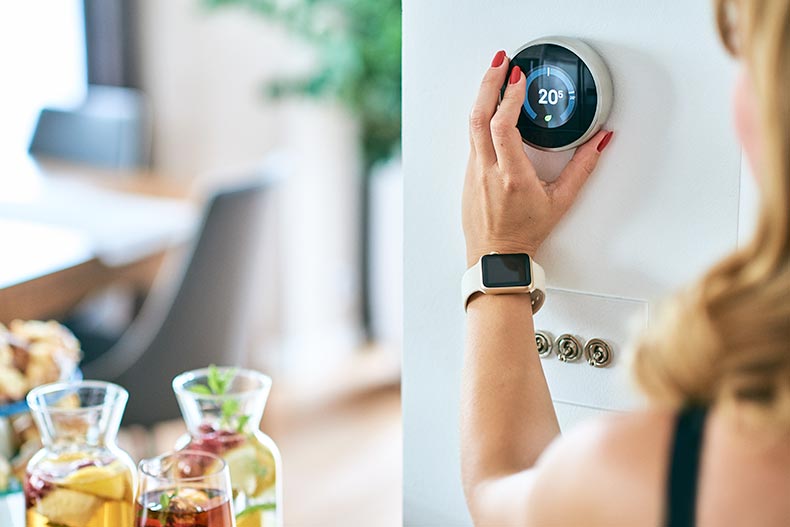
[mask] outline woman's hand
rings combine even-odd
[[[589,141],[578,148],[558,179],[549,184],[539,179],[533,166],[523,149],[521,138],[516,126],[525,96],[526,83],[524,75],[518,67],[513,68],[503,99],[499,101],[500,90],[505,80],[509,62],[502,50],[496,55],[484,77],[478,97],[470,116],[470,139],[471,145],[463,196],[463,226],[466,240],[468,266],[472,266],[483,255],[493,252],[534,254],[541,244],[574,201],[580,189],[595,168],[601,153],[611,139],[613,132],[601,131]]]

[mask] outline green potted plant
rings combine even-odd
[[[362,200],[360,225],[362,244],[360,267],[361,271],[362,317],[367,334],[371,337],[370,259],[371,249],[371,223],[381,224],[386,222],[370,220],[378,209],[370,204],[371,194],[379,195],[383,193],[370,190],[377,173],[374,167],[385,164],[400,154],[401,121],[401,1],[395,0],[202,0],[208,7],[242,6],[282,25],[295,35],[312,44],[318,56],[316,67],[303,77],[274,79],[264,86],[265,96],[276,98],[303,96],[314,98],[328,98],[341,103],[359,124],[363,177],[360,183]],[[391,233],[380,233],[379,237],[391,237]],[[380,173],[392,174],[391,168]],[[389,210],[393,208],[391,204],[382,208]]]
[[[285,2],[274,0],[202,0],[210,7],[241,5],[279,23],[314,46],[318,54],[317,67],[304,77],[278,79],[268,83],[264,90],[268,96],[280,98],[295,95],[332,98],[342,103],[359,122],[364,165],[367,173],[376,162],[388,159],[398,150],[401,133],[401,0],[296,0]]]

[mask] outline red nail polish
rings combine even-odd
[[[509,81],[510,84],[515,84],[520,80],[521,76],[521,70],[519,66],[516,66],[512,69]]]
[[[614,132],[613,131],[609,131],[601,140],[597,147],[597,150],[599,153],[603,151],[609,143],[612,137]]]
[[[495,68],[501,66],[504,61],[505,55],[505,51],[501,50],[500,49],[495,55],[490,66]]]

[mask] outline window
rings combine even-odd
[[[0,163],[25,154],[40,109],[45,106],[71,106],[79,103],[86,94],[86,72],[82,0],[25,0],[0,3],[0,99]]]

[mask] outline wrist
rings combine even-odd
[[[523,253],[511,253],[485,254],[464,272],[461,282],[462,300],[465,310],[473,298],[478,297],[480,293],[487,296],[516,295],[528,298],[533,312],[538,312],[545,300],[545,275],[542,267],[527,254]]]
[[[489,295],[479,292],[469,297],[467,305],[467,314],[477,310],[483,310],[490,309],[494,306],[506,306],[510,309],[527,310],[531,316],[533,312],[530,295],[521,294],[503,295]]]

